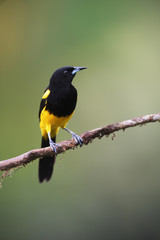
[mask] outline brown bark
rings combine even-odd
[[[155,113],[157,114],[153,114],[147,115],[129,120],[124,121],[113,124],[103,127],[88,131],[80,135],[84,142],[82,146],[92,142],[93,139],[98,138],[102,138],[103,136],[107,136],[114,133],[115,132],[120,130],[124,130],[128,128],[133,127],[140,125],[144,125],[144,124],[153,122],[160,121],[160,113]],[[46,147],[48,148],[44,148],[32,150],[21,155],[13,158],[7,159],[9,160],[0,161],[0,171],[8,170],[16,167],[25,165],[30,162],[38,158],[43,156],[50,155],[50,156],[55,154],[51,149],[50,147]],[[65,151],[70,149],[74,149],[77,145],[73,139],[68,141],[63,141],[59,143],[60,147],[57,147],[57,154],[59,154],[65,152]]]

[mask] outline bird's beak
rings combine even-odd
[[[83,70],[88,68],[85,67],[74,67],[74,70],[72,71],[72,75],[76,74],[78,71]]]

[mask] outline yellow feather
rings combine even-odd
[[[46,110],[46,106],[45,106],[42,111],[40,117],[40,127],[42,135],[45,139],[48,138],[48,134],[50,131],[52,138],[56,136],[58,133],[60,127],[63,128],[65,127],[72,116],[74,112],[71,115],[63,117],[58,117],[48,112],[50,111]]]
[[[42,99],[46,99],[49,95],[50,94],[50,90],[48,90],[50,89],[46,90],[42,97]]]

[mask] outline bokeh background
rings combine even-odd
[[[74,85],[78,90],[79,96],[76,112],[67,127],[79,134],[94,128],[154,112],[159,112],[160,104],[160,80],[160,2],[155,0],[149,1],[121,1],[57,0],[35,1],[15,0],[0,0],[0,104],[1,108],[0,119],[0,160],[16,156],[32,149],[39,148],[41,140],[38,117],[38,112],[41,96],[49,81],[51,75],[55,69],[65,65],[84,66],[89,68],[78,74],[74,80]],[[3,180],[0,192],[0,239],[4,240],[11,239],[120,239],[160,239],[160,123],[154,123],[117,133],[114,140],[105,137],[79,149],[57,156],[53,179],[48,183],[39,184],[37,175],[38,169],[38,160],[16,171]],[[61,129],[57,140],[69,139],[70,135]]]

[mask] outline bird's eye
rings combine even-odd
[[[64,75],[68,75],[69,72],[68,71],[64,71]]]

